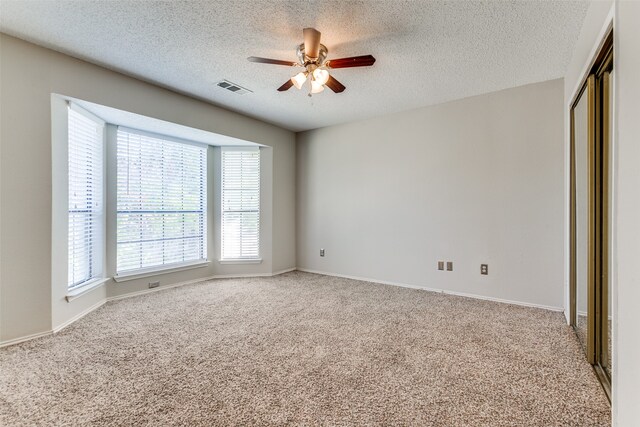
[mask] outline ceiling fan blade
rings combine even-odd
[[[343,85],[337,80],[334,77],[330,76],[328,80],[325,84],[329,88],[336,93],[340,93],[344,91],[346,89],[344,85]]]
[[[297,63],[296,62],[280,60],[265,58],[252,56],[247,58],[250,62],[261,63],[278,65],[291,66],[297,65]]]
[[[321,33],[313,28],[306,28],[303,30],[305,53],[305,55],[310,58],[314,59],[318,58],[319,52]]]
[[[327,66],[331,68],[346,68],[355,67],[370,66],[374,64],[376,60],[372,55],[364,55],[362,56],[334,59],[327,61]]]
[[[291,79],[290,79],[277,89],[277,91],[286,91],[292,87],[293,85],[293,83]]]

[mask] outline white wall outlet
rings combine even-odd
[[[325,249],[320,249],[320,256],[323,257],[325,256]]]
[[[155,282],[149,282],[149,288],[154,288],[159,287],[160,283],[161,282],[157,281]]]

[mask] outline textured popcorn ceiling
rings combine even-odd
[[[211,102],[218,105],[297,131],[361,119],[433,104],[563,76],[588,7],[585,1],[317,1],[69,1],[19,1],[1,0],[0,5],[0,31]],[[373,67],[334,70],[332,74],[348,88],[343,94],[335,94],[328,89],[312,98],[294,88],[282,94],[275,90],[295,73],[287,67],[250,63],[245,59],[252,55],[295,61],[295,47],[302,42],[302,27],[311,26],[322,32],[322,43],[329,48],[329,59],[370,53],[378,59]],[[238,95],[217,87],[215,83],[225,78],[253,91],[245,95]]]

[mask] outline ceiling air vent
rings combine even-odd
[[[241,95],[248,93],[252,93],[252,91],[241,86],[237,84],[231,82],[227,80],[223,80],[219,82],[216,85],[222,88],[235,93]]]

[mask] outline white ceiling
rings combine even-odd
[[[439,103],[525,84],[563,77],[588,6],[586,1],[289,1],[270,0],[182,1],[24,1],[0,0],[0,31],[172,89],[295,131],[311,129]],[[328,89],[312,98],[294,88],[281,94],[275,90],[295,73],[288,67],[251,63],[246,60],[249,55],[296,61],[295,48],[302,40],[302,28],[312,26],[322,32],[322,42],[329,50],[329,59],[371,53],[378,61],[371,67],[333,70],[332,74],[348,88],[343,94],[335,94]],[[225,78],[254,92],[238,95],[217,87],[215,83]]]

